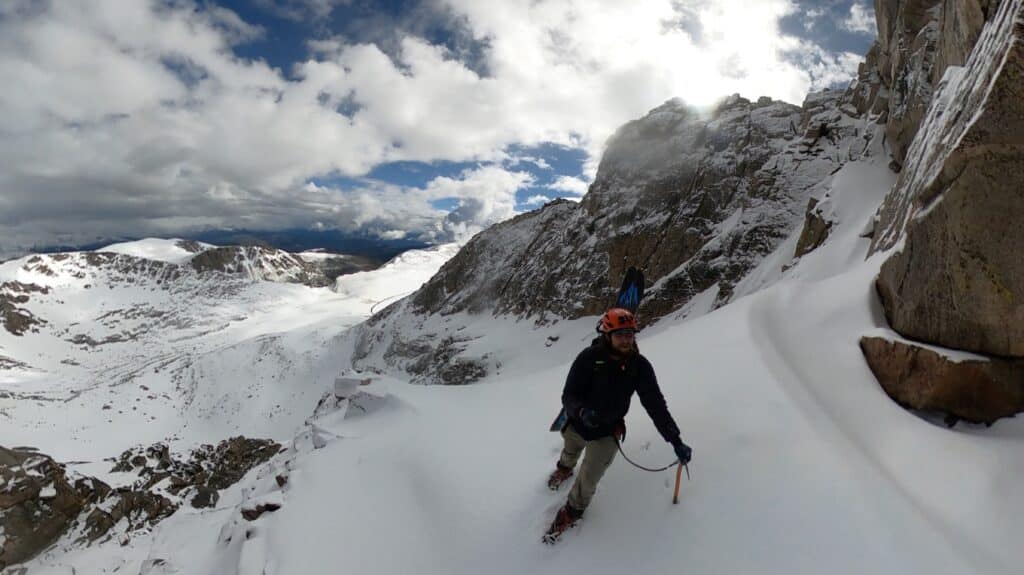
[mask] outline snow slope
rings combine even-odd
[[[205,243],[175,239],[148,238],[141,240],[112,244],[95,251],[115,253],[171,263],[183,263],[191,259],[198,251],[214,247],[213,245]],[[192,250],[186,248],[192,246]]]
[[[16,336],[0,328],[0,354],[19,362],[22,366],[0,370],[0,441],[4,446],[31,445],[61,461],[89,461],[88,473],[111,467],[101,462],[131,446],[166,440],[180,450],[239,434],[278,437],[291,434],[309,415],[345,359],[335,353],[331,341],[338,332],[365,319],[373,305],[417,286],[406,282],[394,287],[380,281],[347,295],[297,284],[277,283],[228,274],[175,272],[176,246],[165,240],[147,240],[114,246],[124,260],[97,266],[86,263],[86,252],[41,257],[41,263],[27,264],[31,257],[0,264],[0,282],[17,281],[48,287],[48,294],[34,293],[24,307],[47,322],[38,332]],[[430,274],[449,257],[450,248],[443,247],[405,256],[416,261],[412,274]],[[384,266],[398,276],[411,267],[397,260]]]
[[[258,337],[206,354],[198,383],[222,386],[193,400],[193,409],[208,408],[228,388],[259,372],[280,373],[279,392],[270,398],[293,411],[292,424],[309,404],[288,395],[298,388],[329,391],[331,376],[342,373],[374,378],[361,392],[295,427],[236,417],[205,427],[202,433],[262,432],[288,444],[289,449],[227,491],[214,511],[181,510],[150,533],[138,533],[125,547],[113,542],[90,548],[57,549],[30,562],[31,573],[101,572],[286,574],[301,573],[664,573],[1017,574],[1024,554],[1017,542],[1024,501],[1017,484],[1024,470],[1024,421],[1005,420],[992,427],[938,427],[894,405],[875,382],[856,344],[862,333],[886,330],[872,282],[885,253],[864,261],[869,241],[861,237],[892,180],[883,165],[852,161],[829,182],[836,224],[827,242],[780,275],[786,246],[752,276],[749,296],[694,320],[666,320],[639,334],[639,344],[656,369],[671,410],[696,454],[678,506],[671,505],[674,472],[644,473],[618,458],[608,471],[583,522],[553,548],[540,544],[540,536],[568,489],[553,494],[543,485],[561,449],[559,437],[545,430],[555,414],[568,364],[592,336],[593,317],[544,326],[458,314],[439,319],[499,356],[502,370],[479,385],[450,387],[408,385],[402,373],[353,374],[343,360],[352,342],[341,330],[344,321],[324,317],[360,298],[349,284],[346,298],[324,291],[266,322],[282,326],[269,353]],[[635,461],[650,466],[668,464],[673,454],[635,401],[624,448]],[[282,508],[248,523],[238,511],[267,501]],[[22,437],[43,449],[60,452],[62,437],[36,434]],[[19,407],[0,420],[5,439],[25,416]],[[232,396],[244,413],[256,413],[238,393]],[[352,284],[374,285],[370,275]],[[396,295],[415,287],[394,285]],[[195,422],[190,411],[177,416]]]

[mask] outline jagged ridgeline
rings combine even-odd
[[[544,323],[601,313],[624,270],[632,265],[643,268],[652,286],[639,311],[647,324],[669,314],[687,315],[690,301],[700,301],[702,310],[716,308],[778,280],[785,266],[823,243],[835,223],[829,207],[830,179],[845,163],[865,159],[871,150],[885,149],[884,163],[903,175],[880,214],[876,247],[893,249],[907,217],[935,204],[944,182],[933,184],[934,174],[956,175],[943,169],[969,165],[957,158],[983,158],[995,152],[1009,158],[985,176],[1000,190],[1021,190],[1019,129],[1004,129],[1002,140],[991,140],[989,132],[1019,119],[1021,4],[1020,0],[882,0],[875,2],[878,36],[848,90],[811,93],[800,107],[763,98],[755,102],[734,95],[704,114],[674,99],[619,129],[609,142],[594,183],[579,204],[561,200],[488,229],[477,236],[414,295],[376,315],[357,331],[354,361],[367,369],[404,369],[420,381],[467,383],[495,368],[487,358],[464,353],[472,336],[453,334],[435,318],[462,312],[502,315]],[[910,304],[897,311],[892,284],[907,293],[927,293],[928,281],[897,283],[909,261],[926,277],[930,258],[909,258],[908,251],[885,266],[880,285],[894,327],[909,338],[916,332],[958,332],[970,322],[954,313],[920,316]],[[995,264],[978,267],[981,277],[996,277],[1002,289],[993,291],[1013,313],[1003,314],[1021,326],[1014,266],[992,253],[976,260]],[[936,240],[930,253],[947,262],[972,259],[952,241]],[[1000,191],[975,211],[993,214],[1019,203]],[[970,148],[946,161],[949,134],[968,133]],[[990,106],[984,129],[965,130],[971,117]],[[926,330],[908,328],[913,317],[942,317]],[[994,321],[988,335],[973,334],[975,340],[998,338]],[[967,213],[949,203],[940,213]],[[985,81],[1001,90],[989,98]],[[1003,244],[1016,242],[1017,234],[1007,233]]]
[[[868,135],[855,125],[856,110],[841,107],[843,92],[812,93],[801,107],[765,98],[752,102],[738,96],[730,97],[709,113],[702,113],[674,99],[618,130],[609,143],[593,185],[580,203],[560,201],[496,226],[478,235],[413,297],[413,310],[423,314],[486,311],[545,320],[599,314],[604,308],[629,265],[642,267],[653,285],[639,312],[650,322],[680,307],[696,294],[715,287],[719,305],[731,299],[741,279],[800,224],[809,198],[821,183],[846,162],[863,155]]]
[[[850,91],[827,91],[810,94],[801,107],[764,97],[754,102],[735,95],[703,113],[674,99],[620,128],[610,140],[591,189],[580,202],[558,201],[493,227],[476,236],[411,298],[377,315],[362,328],[355,355],[357,363],[378,354],[389,365],[412,371],[419,379],[462,384],[488,372],[478,363],[473,368],[457,357],[461,347],[457,339],[423,337],[393,328],[406,313],[421,317],[462,312],[508,315],[541,323],[601,313],[628,266],[642,267],[652,285],[639,311],[647,324],[682,307],[696,295],[707,292],[715,308],[761,286],[744,278],[804,222],[809,201],[823,193],[829,177],[849,161],[864,157],[875,131],[865,128]],[[807,252],[824,239],[825,225],[816,233],[807,233],[793,252]]]

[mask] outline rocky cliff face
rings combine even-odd
[[[878,30],[878,40],[868,53],[860,71],[859,83],[863,91],[858,100],[858,109],[862,112],[869,110],[882,115],[881,121],[886,124],[886,134],[895,165],[902,165],[934,95],[935,90],[947,68],[964,64],[980,34],[983,26],[994,14],[999,4],[998,0],[875,0],[875,8]]]
[[[652,285],[639,311],[648,322],[679,309],[697,294],[713,291],[716,307],[732,300],[740,280],[802,225],[809,200],[821,192],[828,177],[849,161],[863,157],[872,134],[842,91],[811,93],[801,107],[763,98],[755,102],[734,95],[706,115],[674,99],[622,127],[610,141],[593,185],[579,204],[561,201],[493,227],[475,237],[408,301],[375,316],[360,329],[354,361],[366,370],[399,367],[413,373],[418,380],[461,384],[487,374],[487,364],[461,355],[465,342],[426,328],[409,328],[415,317],[485,312],[545,322],[597,314],[605,309],[624,270],[632,265],[643,268]]]
[[[336,278],[341,275],[374,269],[377,265],[366,258],[322,253],[309,253],[295,254],[278,249],[255,246],[211,247],[201,251],[188,262],[197,273],[219,272],[257,280],[304,284],[311,287],[325,287],[331,285]]]
[[[500,296],[492,300],[497,312],[529,317],[550,315],[571,318],[603,312],[624,270],[631,264],[643,268],[653,284],[640,312],[652,320],[674,310],[698,293],[717,285],[719,305],[728,301],[740,279],[787,236],[800,221],[808,198],[829,174],[862,153],[866,143],[851,117],[839,110],[839,91],[810,95],[802,108],[764,98],[754,103],[734,95],[705,117],[678,101],[669,102],[621,128],[608,145],[593,186],[578,206],[562,205],[552,217],[538,214],[536,221],[550,218],[540,229],[523,230],[535,221],[527,216],[519,223],[521,243],[518,265],[510,266]],[[430,313],[459,310],[438,308],[426,289],[414,300],[422,311]],[[446,268],[427,287],[448,275]],[[473,290],[472,283],[455,288]]]
[[[1024,1],[1004,0],[995,11],[991,3],[951,2],[940,4],[950,37],[943,37],[947,63],[955,63],[960,54],[971,52],[965,66],[948,68],[938,85],[917,136],[911,143],[900,178],[880,210],[873,251],[895,249],[881,269],[877,285],[891,327],[907,338],[999,358],[1024,358],[1024,265],[1018,256],[1024,236],[1024,132]],[[875,370],[886,388],[895,387],[893,372],[905,380],[914,379],[914,369],[922,369],[923,363],[912,361],[916,354],[902,354],[908,364],[903,370]],[[989,422],[1008,413],[1007,403],[981,416],[956,409],[946,410],[954,416]],[[990,377],[988,383],[975,385],[976,389],[1003,383],[1021,389],[1024,385],[1019,377]],[[981,17],[989,20],[970,52],[973,33]],[[868,356],[873,365],[885,363],[876,346]],[[994,368],[980,372],[992,374],[1008,372]],[[1019,401],[1009,412],[1019,411]]]

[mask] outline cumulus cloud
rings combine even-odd
[[[555,191],[581,196],[585,194],[589,187],[589,183],[581,178],[568,176],[561,176],[551,183],[547,187]]]
[[[458,178],[439,177],[429,182],[423,193],[428,200],[454,199],[458,201],[456,208],[447,215],[442,225],[448,240],[459,240],[464,239],[493,224],[509,218],[515,215],[515,197],[518,190],[533,183],[534,179],[528,172],[510,172],[500,167],[491,165],[463,172]]]
[[[823,8],[810,8],[805,11],[802,23],[805,29],[809,31],[815,28],[822,16],[824,16],[827,11]]]
[[[850,8],[849,16],[842,22],[843,28],[853,32],[874,36],[876,33],[876,26],[874,9],[859,2],[855,2]]]
[[[438,46],[410,32],[385,45],[334,38],[312,43],[309,58],[284,74],[263,62],[236,56],[235,46],[267,33],[224,8],[182,0],[156,3],[97,0],[93,2],[5,2],[0,5],[0,75],[6,80],[0,99],[0,242],[43,241],[122,234],[173,233],[186,226],[296,226],[321,222],[338,228],[428,234],[460,226],[467,230],[514,215],[514,191],[531,182],[528,174],[500,168],[510,145],[529,147],[548,142],[588,151],[583,178],[593,178],[604,142],[620,125],[675,95],[699,105],[733,92],[800,102],[808,89],[853,74],[850,56],[829,54],[778,33],[777,20],[794,9],[789,0],[692,0],[605,1],[584,8],[575,0],[480,2],[473,0],[434,0],[422,4],[458,28],[461,41]],[[422,190],[364,186],[309,191],[304,185],[313,178],[358,178],[382,162],[483,162],[485,166],[456,178],[439,178]],[[319,15],[338,8],[335,0],[291,0],[267,4]],[[582,178],[561,178],[550,189],[579,195],[587,186]],[[448,197],[460,202],[444,223],[429,202]],[[462,40],[478,49],[461,50]]]
[[[532,164],[543,170],[553,170],[552,166],[543,158],[528,156],[515,156],[506,163],[511,166],[517,166],[523,163],[527,163]]]
[[[831,53],[814,44],[806,42],[800,42],[798,46],[787,55],[802,69],[806,71],[811,80],[809,89],[818,90],[840,86],[849,82],[855,74],[862,59],[859,55],[849,52]]]
[[[528,198],[523,202],[525,206],[532,207],[538,207],[552,201],[553,198],[547,196],[541,195],[533,195]]]

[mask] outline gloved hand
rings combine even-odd
[[[672,444],[675,452],[681,464],[685,465],[689,463],[692,457],[692,449],[684,443],[678,438]]]
[[[588,408],[581,408],[579,414],[579,419],[584,426],[590,429],[597,428],[600,424],[596,411]]]

